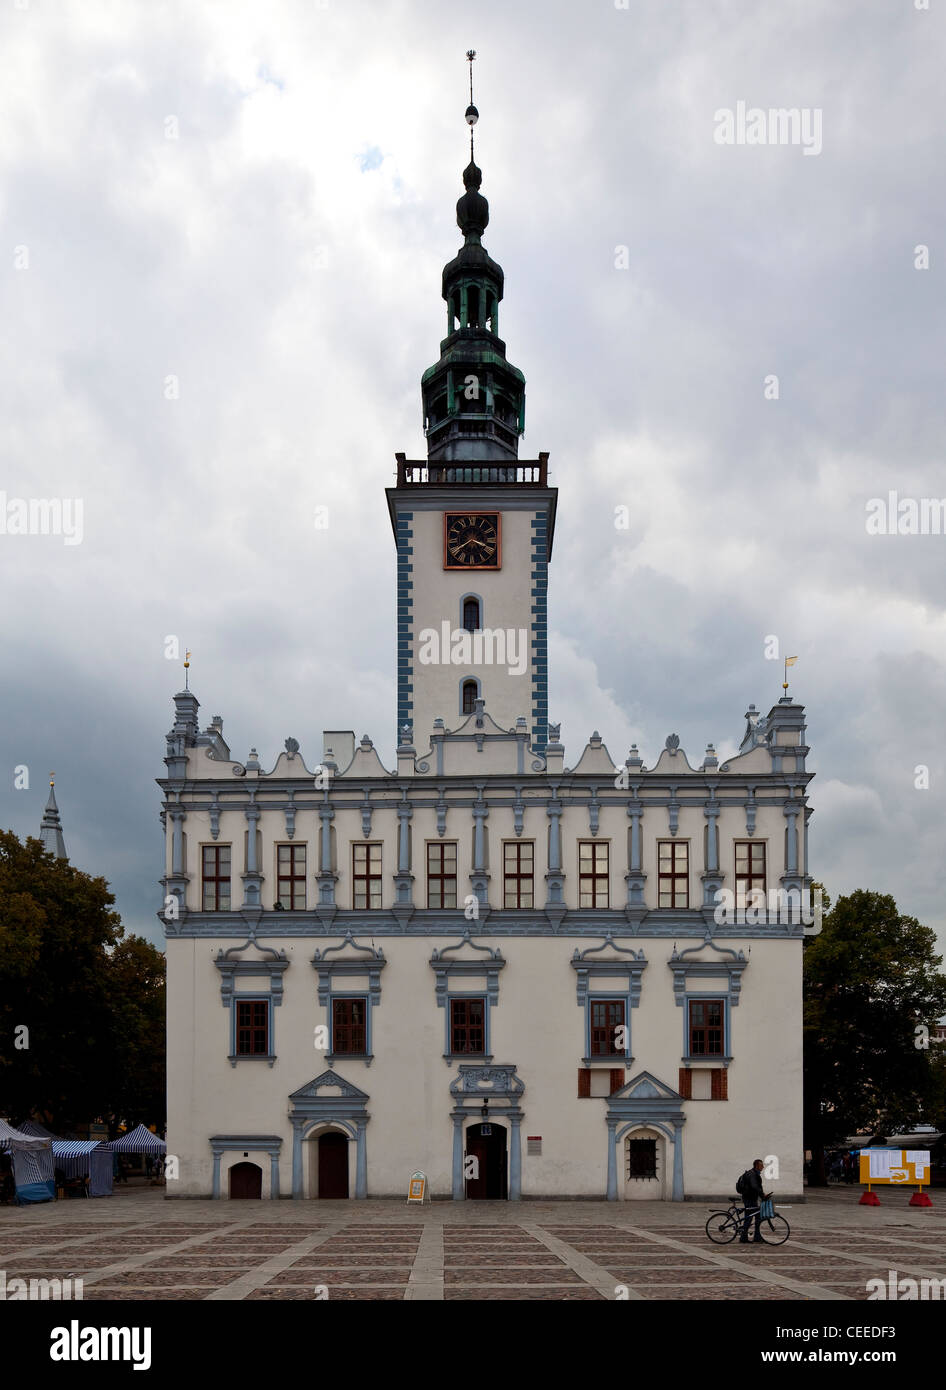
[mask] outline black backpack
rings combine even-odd
[[[747,1172],[744,1171],[738,1178],[735,1186],[737,1194],[741,1196],[745,1195],[747,1184]]]

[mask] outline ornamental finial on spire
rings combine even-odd
[[[465,118],[470,128],[470,151],[471,165],[473,162],[473,127],[478,120],[479,113],[473,102],[473,93],[472,64],[476,57],[476,51],[471,49],[465,54],[470,66],[470,102],[465,113]]]

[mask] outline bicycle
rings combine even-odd
[[[733,1197],[729,1209],[725,1212],[718,1211],[711,1214],[706,1223],[705,1230],[709,1239],[715,1243],[728,1244],[742,1233],[746,1218],[747,1212],[742,1206],[738,1197]],[[785,1218],[777,1214],[771,1216],[761,1218],[758,1230],[764,1242],[771,1245],[781,1245],[789,1238],[790,1226]],[[751,1220],[760,1208],[752,1207],[747,1210]]]

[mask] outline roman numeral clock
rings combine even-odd
[[[496,512],[479,512],[451,513],[444,513],[444,570],[497,570],[501,568],[501,515]]]

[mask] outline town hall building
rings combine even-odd
[[[802,1194],[802,946],[809,873],[805,710],[786,695],[765,715],[750,705],[739,753],[722,763],[711,746],[693,758],[671,732],[652,755],[635,748],[615,761],[599,732],[579,737],[549,721],[547,591],[558,503],[545,454],[522,460],[526,386],[499,333],[504,273],[481,243],[489,217],[472,146],[456,217],[464,243],[442,273],[447,328],[438,359],[422,376],[426,458],[397,457],[397,484],[385,490],[394,544],[391,604],[397,631],[395,746],[339,729],[287,739],[281,752],[233,759],[218,715],[202,728],[193,691],[176,694],[163,789],[168,1005],[168,1151],[181,1165],[167,1195],[312,1199],[406,1197],[410,1175],[422,1170],[434,1200],[581,1198],[676,1201],[731,1195],[735,1178],[756,1156],[769,1159],[780,1198]]]

